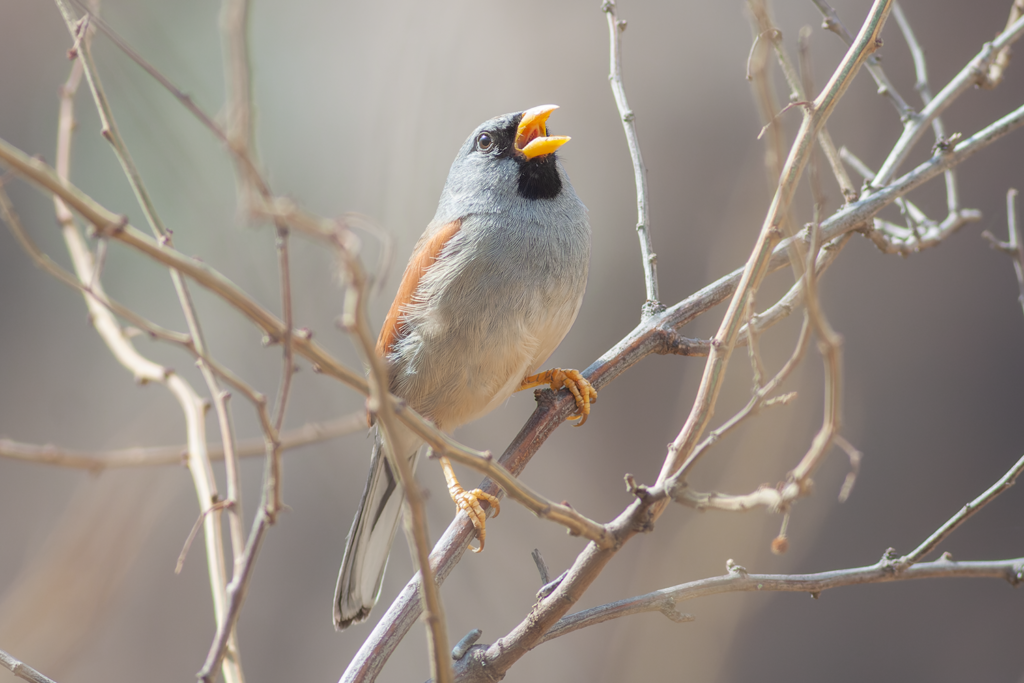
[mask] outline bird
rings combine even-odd
[[[576,399],[577,412],[568,419],[585,423],[598,393],[577,370],[537,371],[564,338],[579,313],[587,283],[591,243],[587,209],[576,194],[556,152],[570,137],[548,135],[547,120],[557,105],[544,105],[492,118],[477,127],[465,141],[452,164],[434,216],[417,243],[379,335],[375,353],[386,360],[388,390],[446,433],[486,414],[519,390],[548,385],[554,390],[568,389]],[[366,620],[380,593],[388,557],[402,512],[403,493],[382,449],[385,445],[378,425],[371,454],[371,471],[346,543],[334,604],[334,623],[337,631]],[[441,463],[452,499],[472,519],[481,551],[486,536],[484,501],[499,512],[499,499],[481,490],[464,491],[446,458]],[[423,441],[400,423],[392,431],[392,455],[414,462]]]

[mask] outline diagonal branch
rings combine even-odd
[[[55,683],[54,681],[28,665],[15,658],[3,650],[0,650],[0,665],[2,665],[10,671],[16,676],[32,683]]]
[[[1024,455],[1002,477],[984,492],[972,501],[967,504],[913,551],[896,562],[897,571],[904,571],[917,563],[940,544],[954,531],[968,519],[1014,484],[1024,468]]]
[[[678,470],[689,471],[698,461],[690,456],[712,416],[727,365],[741,325],[748,298],[756,291],[768,271],[771,254],[781,238],[780,229],[817,135],[863,62],[877,47],[878,36],[887,17],[892,0],[876,0],[857,38],[821,94],[815,100],[811,111],[807,112],[783,169],[778,188],[742,277],[713,343],[693,408],[684,426],[670,447],[657,481],[660,485]]]

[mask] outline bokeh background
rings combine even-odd
[[[584,368],[636,325],[644,298],[630,161],[608,84],[607,29],[598,2],[343,2],[254,3],[251,32],[260,159],[275,190],[326,216],[358,211],[395,239],[396,260],[372,312],[381,321],[408,253],[431,216],[451,160],[468,131],[490,116],[548,102],[561,105],[550,126],[574,139],[560,154],[590,213],[594,236],[590,283],[582,313],[551,363]],[[673,509],[616,557],[578,606],[583,608],[723,572],[730,557],[754,572],[808,572],[871,564],[890,546],[905,553],[1006,471],[1024,449],[1024,324],[1010,261],[979,238],[983,228],[1005,236],[1005,190],[1024,185],[1024,134],[1018,132],[973,157],[959,169],[962,203],[985,214],[938,248],[907,258],[887,256],[856,235],[822,283],[826,311],[845,341],[844,435],[866,456],[852,498],[841,506],[835,498],[849,465],[838,449],[819,470],[815,495],[798,503],[790,526],[791,552],[778,558],[767,550],[781,519],[760,511],[743,515]],[[215,631],[201,543],[194,545],[180,576],[173,566],[198,512],[190,477],[181,466],[91,473],[0,459],[0,646],[60,681],[191,681]],[[607,623],[539,647],[514,666],[506,680],[932,680],[1020,680],[1024,667],[1020,645],[1021,593],[1001,582],[957,580],[863,586],[826,592],[816,602],[801,594],[718,596],[680,606],[698,620],[676,625],[655,612]],[[742,2],[624,2],[626,86],[648,165],[654,237],[664,302],[672,304],[744,262],[770,199],[756,112],[744,72],[752,35]],[[135,385],[91,330],[80,296],[36,269],[5,229],[0,235],[0,437],[83,450],[183,443],[183,419],[168,391]],[[333,632],[330,605],[344,541],[363,486],[370,441],[361,433],[287,453],[284,492],[289,509],[266,540],[238,630],[248,680],[336,681],[370,627]],[[274,311],[279,308],[273,230],[238,221],[230,160],[207,131],[103,37],[94,48],[119,124],[180,250],[201,256]],[[558,429],[522,477],[530,486],[606,521],[628,504],[624,472],[650,483],[687,413],[704,364],[702,359],[651,357],[607,387],[585,429]],[[583,544],[510,503],[490,528],[486,553],[466,557],[443,587],[452,641],[477,626],[488,643],[508,632],[529,610],[539,582],[529,551],[539,547],[555,574],[567,567]],[[29,0],[0,3],[0,137],[53,161],[58,87],[67,76],[70,40],[54,5]],[[207,0],[169,3],[108,1],[102,13],[124,38],[212,113],[224,101],[217,5]],[[692,478],[694,487],[740,493],[780,480],[802,455],[821,418],[821,361],[813,350],[786,388],[800,392],[797,402],[769,411],[718,445]],[[1004,25],[1011,2],[903,2],[928,55],[932,90],[937,91]],[[360,363],[351,343],[335,326],[342,295],[330,253],[294,239],[295,320],[353,368]],[[281,358],[241,316],[196,287],[195,293],[213,354],[270,396],[276,391]],[[876,168],[901,130],[896,115],[863,71],[829,123],[833,137]],[[108,207],[143,222],[82,85],[72,179]],[[111,295],[162,325],[185,328],[165,270],[114,244],[107,254],[103,280]],[[1018,557],[1024,546],[1024,496],[1012,489],[942,545],[960,560]],[[300,364],[287,425],[329,419],[361,408],[362,398]],[[1024,65],[1017,61],[1000,90],[967,92],[945,117],[947,130],[968,135],[1022,103]],[[809,25],[819,87],[844,53],[810,2],[779,2],[773,10],[793,56],[799,27]],[[32,236],[58,261],[67,264],[49,198],[16,180],[6,184]],[[529,391],[456,435],[473,446],[501,452],[533,407]],[[884,30],[883,64],[906,99],[917,106],[910,55],[892,19]],[[399,647],[380,680],[423,680],[428,676],[421,628]],[[441,533],[453,514],[438,467],[423,462],[418,476],[429,492],[431,533]],[[730,416],[749,396],[749,362],[737,353],[715,422]],[[788,355],[799,323],[793,319],[764,337],[766,363],[777,369]],[[139,338],[143,353],[178,370],[202,388],[189,356]],[[397,541],[381,599],[387,604],[410,576],[409,551]],[[244,464],[246,514],[255,509],[263,465],[257,457]],[[946,213],[940,180],[912,196],[935,219]],[[240,397],[233,401],[239,435],[257,435],[253,413]],[[835,6],[854,32],[870,3],[848,0]],[[758,301],[765,306],[792,281],[786,272],[771,277]],[[716,309],[685,330],[689,336],[709,336],[723,312]],[[375,264],[380,243],[366,235],[366,261]],[[827,181],[830,211],[839,203],[838,189]],[[796,219],[810,218],[805,191]],[[784,116],[791,133],[799,114]]]

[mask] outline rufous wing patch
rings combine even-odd
[[[461,220],[456,220],[442,226],[432,234],[421,237],[407,266],[394,301],[389,310],[379,336],[375,352],[382,357],[386,357],[403,334],[401,318],[405,308],[412,302],[423,275],[439,256],[444,246],[461,228]]]

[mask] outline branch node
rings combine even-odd
[[[540,600],[549,596],[555,591],[568,574],[568,570],[564,570],[557,578],[541,587],[536,594],[537,599]]]
[[[1009,582],[1014,588],[1024,582],[1024,563],[1013,566],[1012,572],[1008,577]]]
[[[733,576],[744,578],[748,577],[748,572],[745,567],[737,563],[732,559],[728,559],[726,563],[726,567],[729,574]]]
[[[879,562],[879,567],[888,573],[894,574],[897,573],[899,566],[899,560],[896,552],[894,548],[890,547],[883,554]]]
[[[660,605],[660,611],[669,619],[676,623],[693,622],[696,618],[693,614],[679,612],[676,606],[676,601],[672,598],[668,598]]]
[[[947,137],[940,137],[934,144],[931,150],[933,156],[937,154],[948,154],[954,151],[956,145],[962,138],[962,133],[955,133]]]
[[[646,502],[649,495],[649,489],[646,485],[637,483],[633,475],[628,472],[624,477],[628,492],[642,501]]]

